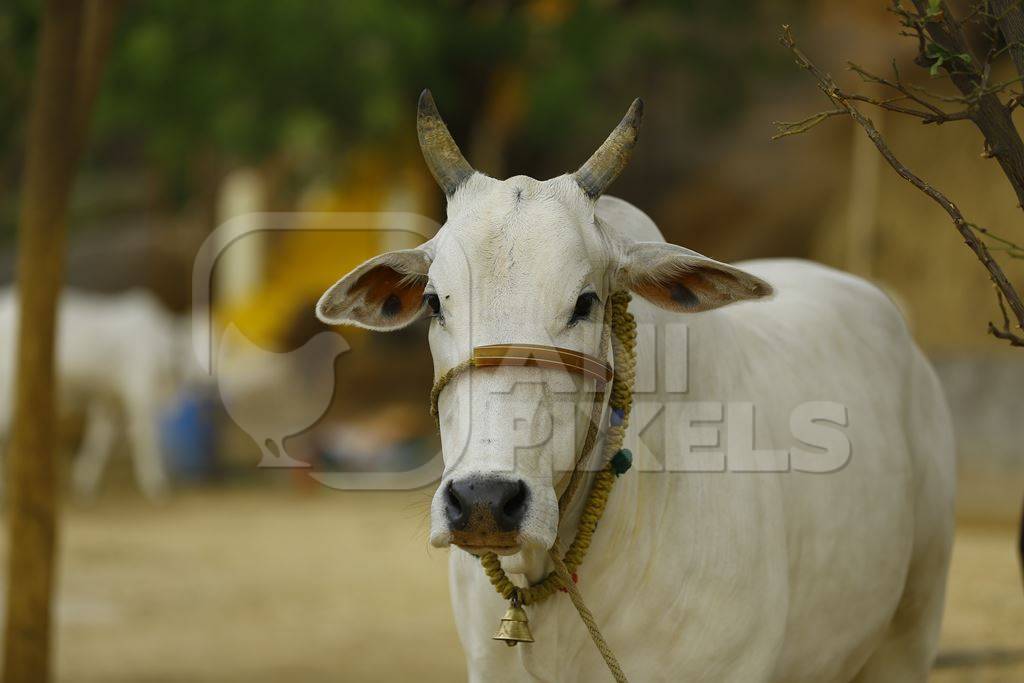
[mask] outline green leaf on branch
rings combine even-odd
[[[966,53],[952,53],[942,46],[933,42],[929,42],[926,46],[924,55],[933,60],[930,67],[929,72],[932,77],[938,76],[940,67],[947,62],[952,62],[958,60],[966,64],[971,63],[971,56]]]

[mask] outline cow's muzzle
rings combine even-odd
[[[519,532],[529,504],[528,488],[522,480],[477,476],[448,482],[444,492],[444,509],[451,535],[451,542],[471,552],[495,551],[505,553],[516,552],[520,546]]]

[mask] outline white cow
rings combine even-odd
[[[640,356],[638,376],[659,375],[656,391],[638,396],[627,443],[648,426],[643,443],[669,471],[631,471],[619,478],[578,577],[578,586],[631,681],[768,682],[925,681],[936,651],[953,530],[954,451],[948,410],[934,373],[887,296],[862,280],[814,264],[793,260],[754,261],[730,267],[664,241],[649,218],[629,203],[600,195],[624,166],[635,140],[641,111],[639,100],[606,142],[578,172],[541,182],[521,175],[500,181],[472,171],[442,123],[428,93],[423,93],[418,126],[425,158],[448,197],[447,221],[436,237],[417,249],[388,253],[368,261],[334,285],[317,304],[321,319],[387,331],[432,314],[429,339],[438,376],[467,358],[472,346],[529,342],[598,354],[604,303],[614,289],[633,291],[632,313],[665,340],[670,326],[687,325],[687,356],[667,350],[664,368],[650,351]],[[445,470],[432,507],[431,544],[442,548],[453,544],[449,587],[471,681],[596,681],[610,676],[568,598],[559,594],[527,610],[536,643],[511,649],[490,639],[507,604],[495,592],[474,556],[492,549],[519,584],[538,581],[552,569],[546,553],[555,537],[573,538],[581,502],[560,521],[556,501],[561,476],[555,463],[571,462],[583,440],[586,410],[559,410],[566,382],[580,405],[590,406],[583,379],[536,367],[464,371],[442,391],[439,408]],[[668,393],[664,376],[688,369],[685,395]]]
[[[166,492],[167,480],[158,438],[158,422],[161,410],[167,407],[177,383],[180,334],[174,319],[151,294],[139,291],[116,295],[100,295],[66,290],[60,299],[56,351],[62,412],[83,410],[86,425],[71,477],[76,492],[87,497],[95,494],[122,424],[128,436],[138,484],[147,497],[158,498]],[[14,291],[0,292],[0,443],[10,434],[14,374],[13,367],[17,333],[17,299]]]

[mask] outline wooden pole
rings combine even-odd
[[[57,493],[54,347],[57,305],[63,274],[67,212],[77,163],[84,143],[87,124],[110,41],[117,4],[101,0],[46,0],[29,114],[26,158],[19,214],[17,278],[20,323],[17,343],[12,436],[7,461],[9,546],[3,679],[9,683],[49,681],[52,601],[55,570]]]

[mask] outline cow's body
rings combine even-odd
[[[690,354],[667,363],[689,363],[687,393],[638,395],[628,444],[647,426],[643,441],[662,462],[687,426],[672,420],[673,409],[651,424],[648,417],[661,404],[705,401],[722,407],[721,437],[728,447],[729,420],[747,414],[729,407],[754,403],[756,449],[789,449],[797,444],[788,426],[792,408],[807,401],[826,400],[846,405],[851,453],[847,465],[832,473],[632,472],[619,479],[578,578],[581,591],[630,678],[635,681],[826,682],[830,681],[923,681],[936,648],[953,527],[954,451],[948,411],[933,371],[912,340],[898,311],[883,293],[859,279],[803,261],[775,260],[743,263],[741,268],[773,284],[777,294],[768,301],[744,303],[686,317]],[[607,670],[570,601],[563,595],[528,609],[536,644],[511,649],[489,639],[505,606],[472,555],[452,548],[450,581],[455,617],[473,681],[591,681],[608,679]],[[643,213],[619,200],[604,198],[598,204],[598,217],[634,239],[654,240],[657,230]],[[679,324],[679,317],[636,298],[630,308],[641,324]],[[573,537],[575,518],[562,521],[561,538]],[[649,354],[639,357],[641,377],[655,359]]]
[[[536,642],[511,649],[490,639],[506,606],[474,556],[501,556],[501,565],[519,584],[540,582],[551,569],[549,549],[574,537],[584,496],[560,516],[565,468],[581,452],[593,402],[584,378],[545,367],[478,367],[468,363],[469,352],[497,344],[577,356],[608,354],[601,338],[619,292],[631,291],[641,339],[660,339],[661,351],[640,343],[633,412],[624,443],[637,453],[637,467],[619,478],[578,575],[581,590],[630,680],[801,683],[924,681],[935,653],[952,537],[954,458],[949,415],[938,382],[891,301],[864,281],[803,261],[756,261],[733,267],[664,241],[649,217],[623,201],[601,196],[630,159],[643,107],[638,99],[606,141],[576,172],[541,181],[523,175],[497,180],[472,170],[443,124],[428,91],[420,99],[417,127],[426,162],[448,198],[446,224],[420,248],[377,255],[339,280],[317,302],[322,321],[391,331],[431,315],[429,339],[437,378],[431,400],[440,428],[445,469],[431,505],[431,545],[452,548],[450,582],[456,620],[472,681],[606,681],[609,673],[569,599],[559,595],[526,607]],[[600,421],[615,435],[619,423],[606,410]],[[583,453],[592,465],[606,466],[596,455]]]

